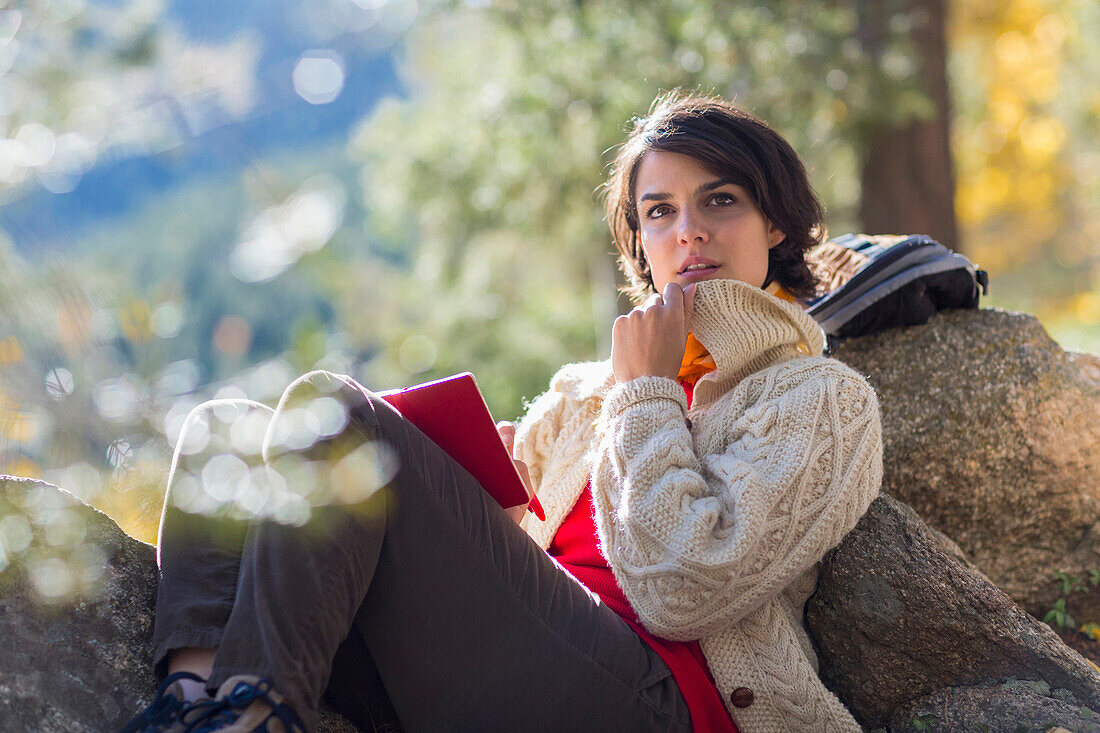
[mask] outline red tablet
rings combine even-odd
[[[526,504],[541,521],[546,518],[536,496],[528,496],[526,488],[496,429],[493,419],[471,373],[466,372],[438,380],[378,394],[468,471],[501,506],[506,508]]]

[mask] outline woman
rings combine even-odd
[[[858,725],[815,675],[816,661],[801,619],[820,558],[852,528],[880,489],[882,440],[874,391],[849,368],[821,356],[823,335],[794,299],[812,294],[815,282],[802,254],[823,238],[822,212],[794,150],[765,124],[719,100],[672,93],[636,124],[615,162],[606,192],[609,225],[638,308],[614,321],[611,361],[564,366],[514,433],[514,455],[546,510],[546,522],[525,515],[520,532],[467,474],[375,396],[345,378],[314,372],[290,387],[266,430],[264,459],[294,454],[290,416],[309,400],[338,397],[347,410],[347,428],[304,452],[330,462],[366,440],[383,441],[396,455],[398,470],[388,487],[355,505],[318,508],[302,528],[257,520],[231,542],[216,542],[212,521],[187,521],[169,496],[162,525],[155,653],[159,672],[170,672],[149,714],[135,720],[132,730],[283,730],[312,729],[331,668],[330,698],[347,710],[373,688],[368,714],[391,708],[407,730],[621,730],[858,731]],[[505,423],[501,438],[510,445],[514,431]]]

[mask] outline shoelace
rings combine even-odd
[[[123,728],[119,733],[143,733],[147,731],[158,731],[169,726],[176,720],[176,716],[184,709],[185,705],[184,701],[177,697],[166,693],[168,687],[178,680],[187,679],[204,682],[203,678],[189,672],[178,672],[167,676],[158,687],[157,697],[142,713]]]
[[[284,704],[275,702],[267,695],[273,688],[273,684],[268,678],[263,678],[253,685],[243,682],[237,683],[227,696],[217,700],[207,700],[196,702],[190,708],[191,712],[207,708],[186,726],[186,733],[212,733],[237,720],[241,712],[258,699],[263,699],[271,709],[271,714],[264,722],[264,730],[267,730],[267,722],[273,716],[282,722],[287,731],[305,731],[304,725],[294,711]]]
[[[237,716],[231,713],[227,715],[226,711],[227,703],[223,700],[206,699],[196,701],[189,706],[188,710],[190,714],[184,730],[188,733],[201,733],[205,731],[216,730],[222,723],[233,722]]]

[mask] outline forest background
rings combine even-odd
[[[1036,313],[1062,346],[1100,353],[1100,49],[1100,6],[1089,0],[864,0],[733,2],[346,0],[218,2],[211,0],[7,0],[0,14],[0,473],[43,477],[109,512],[131,535],[153,542],[172,450],[188,411],[205,398],[245,396],[272,404],[292,377],[315,367],[351,374],[373,389],[399,387],[466,370],[474,372],[496,418],[515,418],[563,362],[608,356],[611,320],[625,309],[597,194],[615,145],[660,90],[681,87],[721,93],[768,121],[795,144],[826,207],[830,232],[930,233],[992,273],[988,304]],[[0,564],[26,529],[0,517]]]

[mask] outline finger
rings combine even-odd
[[[674,308],[679,305],[682,310],[684,299],[683,294],[683,290],[679,284],[674,282],[670,282],[665,286],[663,296],[664,302]]]
[[[685,317],[685,322],[690,327],[694,311],[694,300],[697,283],[692,282],[683,290],[683,297]]]
[[[514,442],[515,432],[515,428],[514,424],[508,421],[501,421],[496,424],[497,431],[503,443],[504,443],[510,450]]]

